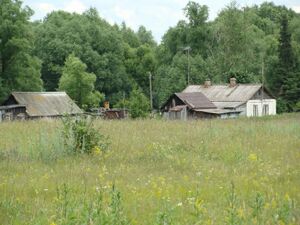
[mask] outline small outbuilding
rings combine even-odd
[[[0,121],[5,120],[25,119],[44,118],[51,118],[60,117],[66,115],[76,115],[84,113],[72,100],[65,92],[12,92],[8,98],[0,107]]]

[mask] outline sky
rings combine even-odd
[[[136,31],[140,25],[144,25],[147,29],[151,31],[156,41],[160,42],[162,37],[169,28],[175,26],[180,19],[185,19],[183,9],[190,0],[38,0],[23,0],[23,3],[33,9],[35,13],[31,19],[34,20],[42,19],[49,13],[55,10],[64,10],[70,12],[82,13],[83,12],[91,7],[95,7],[98,11],[100,16],[112,24],[120,24],[124,21],[131,28]],[[217,16],[219,12],[231,2],[231,0],[193,0],[202,5],[207,5],[209,8],[209,19],[212,20]],[[289,8],[291,8],[300,14],[300,0],[272,0],[277,5],[284,5]],[[236,0],[238,6],[242,7],[247,6],[251,6],[255,4],[260,4],[266,0]]]

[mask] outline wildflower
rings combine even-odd
[[[249,161],[253,161],[253,162],[258,160],[258,158],[256,154],[252,153],[250,155],[249,153],[248,159]]]
[[[191,198],[187,198],[188,203],[190,204],[194,204],[195,200],[195,198],[193,197],[189,197]]]
[[[285,199],[286,201],[290,201],[291,200],[289,195],[288,194],[287,192],[285,195]]]
[[[56,223],[52,222],[51,221],[50,225],[56,225]]]
[[[197,199],[194,205],[196,209],[200,212],[203,211],[203,205],[204,201],[200,199]]]
[[[93,154],[98,155],[102,153],[102,152],[99,146],[94,146],[92,149]]]
[[[244,216],[244,210],[241,208],[239,208],[238,211],[238,216],[241,218],[245,217]]]
[[[181,207],[183,204],[184,203],[180,202],[176,205],[179,207]]]

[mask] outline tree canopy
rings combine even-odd
[[[23,6],[21,0],[0,0],[0,102],[13,90],[34,91],[42,90],[51,91],[65,88],[76,101],[81,105],[91,106],[99,103],[100,95],[94,93],[103,93],[112,106],[122,102],[123,96],[127,96],[126,102],[130,101],[130,96],[144,96],[147,100],[149,96],[149,72],[153,73],[153,93],[154,107],[158,109],[162,104],[172,93],[181,91],[187,84],[187,73],[191,84],[203,83],[209,77],[213,83],[226,83],[232,75],[241,83],[263,82],[280,101],[283,111],[293,111],[298,110],[299,101],[300,41],[300,14],[283,6],[278,6],[271,2],[267,2],[249,7],[239,7],[234,1],[225,7],[214,20],[209,21],[209,10],[207,6],[191,1],[182,9],[187,19],[178,21],[177,25],[168,29],[159,44],[155,42],[151,32],[141,25],[135,32],[123,22],[119,25],[111,25],[100,16],[95,8],[91,8],[81,14],[58,11],[51,12],[41,21],[29,22],[33,12],[29,7]],[[75,81],[77,79],[88,84],[88,94],[84,97],[78,97],[84,93]],[[136,103],[138,98],[131,97]]]
[[[5,99],[10,92],[14,90],[25,91],[40,91],[42,88],[42,80],[40,79],[41,73],[41,62],[32,52],[34,45],[34,35],[29,19],[33,12],[29,7],[22,8],[22,2],[18,0],[1,0],[0,3],[0,102]]]
[[[80,59],[71,54],[66,60],[63,70],[62,75],[59,81],[59,89],[67,92],[67,93],[81,108],[85,108],[89,107],[98,106],[101,100],[103,100],[103,96],[99,92],[94,90],[94,86],[96,79],[96,74],[86,72],[87,67],[86,64],[82,63]]]

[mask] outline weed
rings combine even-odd
[[[251,206],[252,210],[252,216],[254,219],[255,223],[259,225],[264,224],[263,219],[263,213],[265,202],[265,200],[263,194],[259,193],[256,193],[254,201]]]
[[[233,182],[231,182],[231,184],[227,199],[228,199],[228,207],[226,211],[227,213],[226,220],[226,224],[230,225],[234,225],[241,224],[241,218],[239,217],[238,210],[238,202],[236,193],[235,186]]]
[[[103,151],[107,150],[109,144],[108,139],[97,130],[93,126],[93,121],[92,117],[88,117],[82,116],[73,118],[69,116],[67,116],[62,120],[63,124],[63,132],[64,142],[68,152],[77,153],[85,153],[89,154],[93,152],[93,151],[98,153],[99,151]]]

